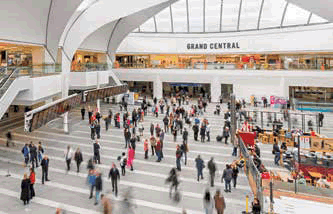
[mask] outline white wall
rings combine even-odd
[[[52,76],[48,76],[32,78],[25,80],[25,84],[27,84],[27,90],[19,93],[15,99],[13,103],[14,104],[18,104],[22,103],[26,104],[38,102],[51,96],[61,93],[61,75],[50,75]]]
[[[117,51],[117,53],[143,53],[170,54],[174,53],[189,54],[211,54],[234,53],[245,53],[278,52],[312,52],[333,51],[333,24],[327,24],[314,26],[277,29],[267,30],[253,31],[234,33],[187,34],[154,34],[132,33],[122,42]],[[240,47],[239,49],[210,49],[208,46],[208,49],[200,50],[187,49],[187,43],[207,43],[209,47],[209,43],[221,43],[223,42],[238,42]]]
[[[249,99],[251,95],[259,96],[276,96],[289,97],[289,86],[307,86],[332,87],[332,72],[310,71],[294,71],[290,70],[286,71],[266,71],[262,70],[258,71],[244,70],[200,70],[162,69],[114,69],[113,71],[120,80],[131,81],[154,81],[154,86],[160,85],[159,81],[164,82],[200,83],[207,83],[211,84],[212,100],[216,102],[221,93],[221,84],[233,84],[233,90],[238,98],[242,98]],[[161,93],[156,89],[154,88],[154,93]]]
[[[99,84],[108,84],[109,82],[109,71],[93,71],[91,72],[71,72],[70,75],[70,89],[81,89],[95,87],[97,86],[97,75],[99,78]],[[99,73],[98,75],[96,74]]]

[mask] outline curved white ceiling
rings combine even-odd
[[[327,20],[284,0],[180,0],[156,15],[138,28],[135,32],[154,32],[161,33],[165,32],[172,33],[177,33],[230,32],[253,30],[313,24],[329,22]]]

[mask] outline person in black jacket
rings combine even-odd
[[[25,172],[24,177],[21,183],[21,194],[20,198],[24,203],[24,205],[29,204],[30,196],[30,180],[27,175]]]
[[[115,196],[117,196],[118,192],[117,182],[118,178],[120,181],[120,176],[119,171],[116,167],[115,162],[114,164],[113,162],[112,167],[110,170],[109,175],[108,177],[111,178],[112,186],[112,192],[115,192]]]
[[[82,154],[79,148],[77,148],[77,149],[74,156],[74,160],[76,161],[77,165],[77,171],[79,174],[80,165],[83,160]]]
[[[206,129],[204,125],[201,125],[200,129],[201,141],[201,142],[205,142]]]
[[[125,143],[125,147],[123,148],[127,148],[127,147],[130,143],[131,134],[129,130],[126,128],[124,130]]]
[[[136,145],[136,138],[134,134],[130,140],[130,144],[131,146],[135,151]]]
[[[169,130],[169,126],[168,128],[169,122],[169,120],[167,116],[165,116],[163,120],[164,126],[164,131],[167,133]]]
[[[98,139],[100,139],[100,132],[101,128],[99,120],[98,121],[95,127],[97,138]]]
[[[100,159],[100,147],[101,149],[100,145],[97,140],[96,141],[93,146],[94,154],[94,161],[99,164],[101,164]]]
[[[84,120],[85,115],[85,111],[86,111],[84,106],[82,106],[81,111],[82,120]]]
[[[99,172],[97,172],[96,180],[95,181],[95,185],[96,193],[95,204],[93,205],[97,205],[99,201],[99,200],[100,192],[101,194],[103,187],[102,189],[103,185],[102,182],[101,173]]]
[[[186,143],[187,145],[188,139],[188,130],[187,132],[186,128],[184,128],[183,137],[183,143]]]
[[[41,163],[42,169],[42,184],[44,184],[44,179],[45,177],[45,181],[51,181],[48,178],[48,172],[49,160],[47,155],[45,155]]]
[[[279,146],[276,140],[277,139],[274,139],[273,152],[274,156],[275,155],[274,159],[275,165],[279,165],[280,157],[280,151]]]
[[[211,187],[214,187],[214,183],[216,168],[216,163],[215,165],[214,160],[212,156],[211,159],[208,163],[207,166],[209,170],[210,178]]]
[[[38,167],[37,154],[37,148],[31,141],[30,148],[30,160],[32,164],[32,168],[34,168],[34,162],[37,168]]]
[[[236,187],[238,174],[239,172],[237,165],[235,165],[237,164],[233,165],[232,170],[232,175],[233,185],[235,189]]]
[[[155,135],[154,134],[154,125],[155,124],[151,123],[150,130],[151,136]]]
[[[192,128],[194,132],[194,140],[197,141],[198,139],[199,126],[196,124],[195,125],[194,124]]]

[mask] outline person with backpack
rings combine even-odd
[[[24,147],[22,149],[22,151],[21,151],[24,157],[25,166],[26,168],[29,161],[29,153],[30,155],[28,144],[26,143]]]
[[[214,163],[214,159],[212,156],[211,159],[208,163],[208,167],[210,176],[210,179],[211,187],[214,187],[214,183],[216,168],[216,164]]]
[[[197,180],[199,183],[199,179],[201,176],[201,179],[204,179],[203,174],[203,168],[205,168],[204,162],[201,158],[199,154],[198,157],[195,159],[197,171]]]

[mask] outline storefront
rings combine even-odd
[[[75,54],[72,60],[72,66],[71,70],[75,72],[76,71],[96,70],[105,70],[105,66],[101,66],[107,64],[107,60],[106,55],[105,53],[96,52],[92,52],[80,50],[78,50]]]
[[[123,82],[128,84],[128,87],[130,92],[134,92],[140,94],[138,95],[142,97],[145,96],[149,96],[147,97],[152,98],[153,94],[153,82],[143,81],[123,81]]]
[[[277,54],[271,53],[265,54],[190,54],[159,54],[137,55],[116,55],[116,59],[118,67],[135,68],[161,68],[170,69],[174,68],[183,69],[200,69],[204,70],[225,69],[265,70],[329,70],[333,70],[333,53],[281,53]]]
[[[169,97],[182,94],[189,95],[187,96],[196,98],[201,96],[203,97],[209,95],[210,95],[210,84],[194,83],[173,83],[163,82],[163,96]]]
[[[41,48],[39,47],[32,46],[26,45],[19,45],[7,43],[0,43],[0,65],[3,66],[28,66],[33,64],[32,57],[32,52],[37,48]]]

